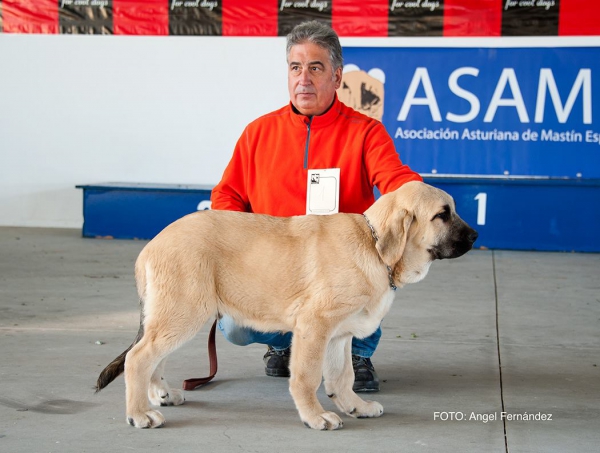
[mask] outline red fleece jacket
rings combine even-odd
[[[221,181],[212,191],[212,209],[242,211],[281,216],[302,215],[306,213],[307,172],[311,169],[340,168],[340,212],[353,213],[362,213],[374,202],[373,187],[377,187],[381,193],[387,193],[412,180],[423,179],[400,161],[391,138],[381,123],[358,112],[340,102],[336,97],[332,106],[325,114],[310,118],[297,113],[291,104],[257,119],[248,125],[237,143],[231,160],[224,173]]]

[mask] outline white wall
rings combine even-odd
[[[286,80],[285,41],[279,38],[222,38],[19,35],[0,34],[0,225],[78,227],[82,225],[82,193],[74,185],[112,181],[205,184],[218,182],[235,144],[245,125],[258,116],[284,105],[288,100]]]
[[[41,35],[0,34],[0,225],[67,227],[80,228],[82,224],[82,193],[74,185],[104,182],[138,182],[192,184],[216,184],[219,180],[237,139],[248,121],[288,103],[284,38],[166,37]],[[342,45],[455,46],[516,46],[600,45],[598,38],[465,38],[393,38],[351,39],[342,39]]]

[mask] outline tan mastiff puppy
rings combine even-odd
[[[380,403],[363,400],[352,391],[351,337],[367,337],[376,329],[392,304],[395,288],[424,279],[433,260],[459,257],[471,249],[478,234],[456,214],[453,199],[445,192],[420,182],[409,182],[394,192],[384,195],[362,215],[344,214],[282,218],[238,212],[214,211],[195,212],[172,223],[147,244],[136,261],[135,272],[138,291],[142,306],[139,332],[133,344],[102,371],[97,381],[97,391],[103,388],[125,370],[127,423],[140,428],[159,427],[166,423],[163,415],[148,405],[178,405],[184,402],[183,391],[169,388],[163,375],[165,359],[169,354],[194,336],[206,322],[224,314],[232,316],[236,323],[261,331],[293,331],[290,366],[290,391],[302,421],[311,428],[333,430],[343,426],[338,414],[324,410],[315,395],[323,377],[326,391],[341,412],[354,417],[378,417],[384,412]]]

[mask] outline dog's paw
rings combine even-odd
[[[182,405],[185,401],[183,391],[179,389],[174,389],[172,388],[167,390],[158,388],[149,390],[148,395],[150,401],[152,405],[159,406]]]
[[[151,410],[144,413],[137,415],[128,415],[126,420],[128,424],[137,428],[158,428],[162,427],[165,423],[165,419],[159,411]]]
[[[371,418],[380,417],[383,413],[383,407],[380,403],[373,401],[363,401],[360,405],[347,412],[347,414],[353,417],[358,418]]]
[[[304,424],[308,427],[313,429],[320,430],[335,430],[343,427],[343,423],[340,417],[336,414],[332,412],[324,412],[313,417],[303,419]]]

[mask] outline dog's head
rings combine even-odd
[[[471,249],[478,236],[477,232],[461,219],[456,212],[454,200],[446,192],[421,182],[409,182],[394,191],[382,196],[365,213],[379,237],[375,247],[384,263],[394,269],[394,275],[400,284],[413,283],[425,277],[432,262],[437,259],[448,259],[460,257]]]

